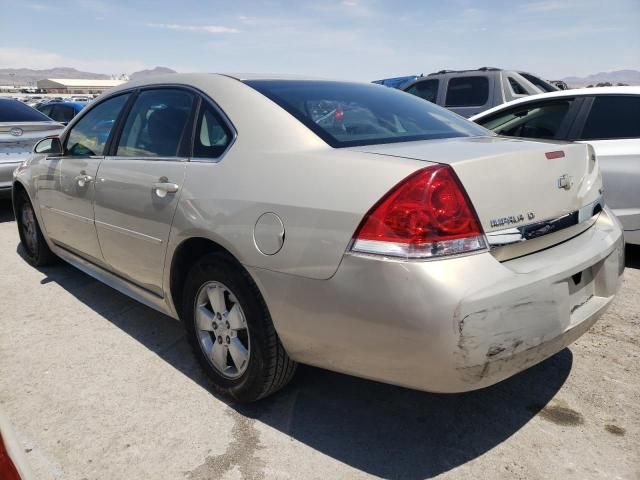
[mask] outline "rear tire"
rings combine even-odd
[[[248,274],[234,261],[225,255],[216,253],[204,256],[191,268],[184,286],[182,316],[187,332],[187,336],[195,355],[214,387],[219,391],[241,402],[252,402],[268,396],[286,385],[294,375],[297,364],[289,358],[277,335],[266,305],[257,287]]]
[[[35,267],[50,265],[57,262],[58,258],[50,249],[44,237],[40,228],[31,202],[26,193],[22,190],[16,197],[15,213],[21,242],[24,250],[24,257],[28,263]]]

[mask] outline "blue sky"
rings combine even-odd
[[[69,66],[102,73],[126,73],[158,65],[168,66],[179,71],[293,73],[325,77],[364,80],[441,70],[492,66],[528,70],[552,79],[627,68],[640,70],[640,0],[547,0],[511,1],[423,0],[384,1],[370,0],[300,1],[109,0],[0,0],[0,68]]]

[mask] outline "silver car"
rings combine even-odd
[[[13,172],[31,153],[36,142],[46,136],[62,132],[63,126],[34,109],[15,99],[0,98],[0,198],[8,198],[11,194],[12,176]]]
[[[584,142],[592,146],[598,158],[602,172],[605,192],[605,200],[622,223],[626,242],[640,246],[640,87],[597,87],[562,91],[533,96],[504,104],[475,116],[471,120],[499,134],[527,138]]]
[[[58,257],[140,301],[183,322],[196,356],[216,387],[242,402],[259,399],[285,386],[299,362],[417,389],[439,392],[461,392],[492,385],[556,353],[584,333],[613,301],[623,271],[624,247],[620,226],[603,202],[598,163],[589,145],[561,145],[502,138],[448,111],[406,93],[372,84],[199,74],[181,74],[128,83],[109,92],[84,109],[58,138],[45,138],[15,174],[14,207],[25,258],[34,265],[42,265]]]

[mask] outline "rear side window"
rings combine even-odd
[[[465,77],[451,78],[448,83],[445,106],[450,107],[481,106],[487,104],[489,93],[489,82],[487,77],[479,76],[467,76]]]
[[[512,77],[508,77],[508,80],[512,91],[514,95],[527,95],[528,93],[525,88]]]
[[[73,108],[67,105],[57,104],[52,107],[51,112],[49,116],[56,121],[61,122],[67,123],[71,121],[74,116],[74,112]]]
[[[531,104],[514,108],[480,121],[480,124],[500,135],[529,138],[552,139],[556,138],[562,124],[568,113],[572,100],[542,104]]]
[[[231,141],[232,136],[230,131],[224,123],[219,115],[210,105],[203,101],[200,111],[196,126],[196,132],[194,142],[193,156],[197,158],[215,158],[220,157]]]
[[[433,103],[436,103],[439,84],[439,79],[431,79],[429,80],[425,80],[414,84],[409,88],[405,91],[421,98],[429,101]]]
[[[115,122],[118,116],[129,98],[130,94],[125,94],[105,100],[93,108],[74,125],[69,134],[66,141],[66,155],[79,156],[99,156],[103,155],[106,143]]]
[[[614,96],[602,96],[596,97],[583,129],[581,139],[587,140],[610,139],[633,138],[640,138],[640,96]]]
[[[188,122],[192,108],[194,97],[190,92],[176,89],[143,90],[136,99],[126,120],[118,145],[116,156],[136,156],[150,157],[161,156],[165,157],[176,156],[182,139],[183,133]]]
[[[489,135],[486,130],[443,108],[398,90],[371,84],[323,81],[273,80],[255,80],[244,82],[269,98],[301,122],[332,147],[342,147],[445,138]]]
[[[35,122],[50,121],[52,120],[35,109],[17,100],[9,99],[0,99],[0,122]]]
[[[39,108],[38,110],[45,115],[50,116],[52,108],[52,106],[51,105],[47,105]]]

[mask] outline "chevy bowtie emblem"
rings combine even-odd
[[[559,189],[563,189],[567,190],[571,189],[571,188],[573,184],[572,177],[566,174],[563,174],[557,181],[557,186]]]

